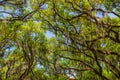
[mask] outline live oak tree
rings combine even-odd
[[[1,80],[28,80],[26,79],[33,80],[66,80],[72,77],[79,80],[118,80],[120,77],[120,0],[18,0],[14,1],[4,0],[0,0],[0,6],[1,10],[0,11],[0,51],[0,76]],[[51,37],[49,38],[45,35],[48,31],[53,33]]]

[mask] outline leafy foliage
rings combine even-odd
[[[0,9],[1,7],[0,14],[0,80],[66,80],[74,78],[74,79],[83,80],[118,80],[120,77],[120,9],[119,0],[18,0],[14,1],[10,0],[0,0]],[[49,39],[46,34],[48,32],[52,32],[54,36],[50,36]]]

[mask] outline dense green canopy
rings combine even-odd
[[[71,78],[77,80],[120,80],[120,0],[0,0],[0,80],[70,80]]]

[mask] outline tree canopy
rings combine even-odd
[[[72,79],[77,80],[120,80],[120,0],[0,0],[0,80],[68,80]]]

